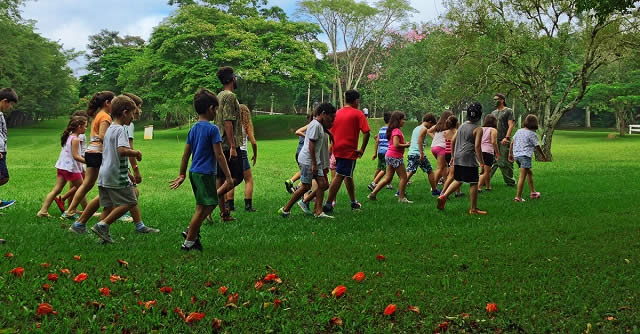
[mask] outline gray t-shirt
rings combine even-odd
[[[123,147],[130,148],[127,131],[123,125],[112,124],[107,130],[105,134],[103,143],[102,164],[99,171],[98,181],[98,185],[106,188],[121,189],[130,186],[131,182],[128,176],[128,157],[118,154],[118,147]]]
[[[469,167],[479,167],[475,151],[475,137],[473,134],[474,129],[478,128],[479,124],[468,121],[463,124],[459,128],[456,135],[454,157],[454,165]]]
[[[321,157],[322,145],[324,141],[324,137],[327,136],[324,132],[323,127],[321,123],[314,119],[309,124],[306,131],[305,135],[305,139],[303,147],[298,157],[298,163],[303,165],[310,166],[312,165],[312,161],[309,149],[309,145],[310,141],[315,141],[315,155],[316,163],[319,168],[323,167]]]
[[[325,132],[323,138],[323,139],[320,150],[320,154],[322,169],[328,169],[330,166],[330,156],[328,147],[329,143],[329,136],[330,135]]]
[[[134,123],[132,122],[128,125],[123,125],[124,129],[125,128],[129,139],[134,139],[134,128],[135,130]]]
[[[499,143],[505,137],[509,127],[508,120],[515,121],[513,109],[505,107],[502,111],[494,110],[491,114],[496,117],[498,121],[497,128],[497,139]]]

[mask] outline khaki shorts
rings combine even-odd
[[[98,186],[99,190],[100,206],[105,208],[109,208],[128,205],[137,205],[137,200],[133,186],[129,186],[124,188],[115,189],[117,188],[107,188]]]

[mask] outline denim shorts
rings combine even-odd
[[[312,168],[310,165],[305,165],[301,164],[299,165],[300,169],[300,177],[301,183],[306,184],[312,184],[312,180],[316,177],[320,177],[324,176],[323,169],[320,167],[318,167],[316,175],[313,175]]]
[[[387,166],[391,166],[393,168],[397,168],[402,165],[404,164],[403,158],[397,158],[389,157],[385,157],[385,161]]]
[[[527,156],[518,156],[513,159],[518,163],[519,168],[532,168],[532,158]]]
[[[422,171],[426,173],[431,173],[432,171],[432,167],[426,155],[422,161],[420,161],[420,156],[418,155],[410,155],[409,154],[408,159],[407,171],[413,173],[417,172],[418,166]]]
[[[251,169],[251,167],[250,163],[248,159],[248,151],[244,150],[241,150],[239,151],[240,155],[241,159],[242,157],[243,171],[245,171]]]

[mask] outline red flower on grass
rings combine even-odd
[[[104,287],[99,289],[100,293],[104,296],[110,296],[110,289],[108,287]]]
[[[156,300],[153,300],[145,302],[139,301],[138,302],[137,301],[138,305],[143,306],[143,304],[146,309],[150,309],[153,306],[157,306],[157,304]]]
[[[275,299],[273,303],[274,305],[274,309],[277,309],[281,304],[281,300],[279,299]]]
[[[232,293],[227,296],[227,300],[225,306],[237,307],[238,302],[239,298],[239,294],[237,293]]]
[[[46,303],[40,303],[37,309],[37,313],[41,315],[53,314],[57,314],[57,313],[50,304]]]
[[[441,323],[440,323],[436,329],[435,328],[434,333],[440,333],[445,332],[447,331],[449,326],[449,322],[445,321]]]
[[[193,322],[202,320],[205,316],[205,314],[204,313],[192,312],[185,318],[186,323],[191,323]]]
[[[159,291],[163,293],[172,293],[172,288],[169,286],[164,286],[160,288]]]
[[[394,314],[397,308],[395,304],[389,304],[385,309],[383,313],[385,313],[383,314],[389,316],[393,314]]]
[[[60,270],[62,274],[69,275],[71,274],[70,270],[65,268]]]
[[[257,281],[254,285],[254,288],[257,290],[261,289],[263,287],[264,283],[262,280]]]
[[[420,310],[418,306],[410,306],[412,305],[408,306],[408,310],[415,313],[419,314],[420,312]]]
[[[22,277],[22,276],[24,272],[24,268],[20,267],[16,267],[8,272],[8,273],[12,274],[17,277]]]
[[[364,272],[357,272],[357,273],[353,275],[352,279],[357,281],[359,282],[365,279],[365,275]]]
[[[73,258],[78,261],[81,261],[81,256],[77,255],[74,255]]]
[[[47,283],[43,284],[42,288],[44,291],[48,291],[51,287],[51,285]]]
[[[6,258],[10,258],[14,257],[14,254],[10,252],[8,252],[3,256]]]
[[[74,282],[78,283],[83,281],[87,279],[88,278],[88,274],[84,273],[80,273],[74,279],[73,278]]]
[[[330,320],[330,324],[334,326],[343,326],[343,320],[341,318],[337,317],[332,317]]]
[[[380,254],[379,253],[376,257],[377,260],[379,261],[383,261],[387,258],[384,255]]]
[[[337,298],[341,297],[346,291],[347,290],[345,286],[341,285],[340,285],[333,289],[333,290],[331,293],[331,295]]]
[[[51,274],[48,274],[47,278],[48,280],[56,282],[58,279],[58,275],[54,273],[49,273]]]
[[[488,303],[486,306],[486,311],[489,313],[493,313],[498,311],[498,308],[496,303]]]
[[[45,268],[47,268],[51,265],[48,263],[42,263],[39,265]]]
[[[213,318],[211,324],[214,330],[220,330],[222,327],[222,320],[221,320],[217,318]]]
[[[226,286],[221,286],[218,290],[219,293],[223,295],[226,295],[227,291],[228,290]]]
[[[186,320],[186,317],[183,311],[178,307],[177,307],[174,309],[174,313],[178,314],[183,320]]]
[[[124,280],[118,275],[112,275],[110,276],[110,280],[112,283],[116,283],[117,281]]]
[[[128,262],[121,259],[118,259],[117,261],[120,265],[128,268]]]

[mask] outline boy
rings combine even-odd
[[[9,175],[6,163],[6,157],[7,151],[6,147],[7,137],[7,128],[5,119],[3,113],[9,111],[18,101],[18,97],[15,91],[10,88],[2,88],[0,91],[0,186],[1,186],[9,182]],[[17,201],[13,200],[0,200],[0,209],[4,209],[12,205]]]
[[[437,209],[444,210],[447,199],[450,194],[459,189],[462,183],[470,183],[470,197],[471,207],[469,211],[469,215],[485,215],[488,213],[477,208],[477,193],[479,176],[478,169],[478,162],[480,162],[480,167],[484,169],[484,164],[481,147],[483,130],[478,123],[482,115],[482,105],[474,101],[467,109],[468,120],[459,128],[452,140],[452,158],[454,162],[454,180],[442,195],[438,197]]]
[[[232,187],[234,182],[227,164],[225,155],[223,154],[222,141],[218,128],[210,122],[216,118],[216,109],[219,103],[215,94],[206,89],[199,89],[194,96],[193,106],[199,117],[198,121],[189,132],[181,162],[179,176],[170,183],[171,189],[177,189],[184,181],[186,177],[186,169],[190,156],[192,160],[192,164],[189,172],[189,176],[196,202],[196,209],[188,227],[182,234],[185,240],[181,247],[183,251],[197,250],[202,251],[199,232],[203,221],[215,208],[219,203],[219,198],[215,183],[221,178],[216,175],[218,170],[223,171],[224,183],[222,187]]]
[[[314,216],[317,218],[334,218],[323,212],[323,207],[322,202],[324,197],[324,192],[328,187],[327,177],[323,168],[328,166],[328,150],[326,137],[329,135],[325,132],[332,127],[336,114],[335,108],[329,103],[322,103],[316,111],[316,117],[308,126],[306,131],[304,144],[298,158],[298,162],[300,167],[300,174],[301,186],[294,192],[291,198],[284,207],[280,208],[278,212],[282,217],[286,218],[290,216],[291,207],[309,191],[312,185],[312,180],[316,181]],[[311,213],[306,203],[299,205],[306,213]]]
[[[424,154],[424,146],[426,142],[427,133],[428,129],[435,125],[437,121],[435,117],[432,113],[428,113],[423,116],[422,123],[420,124],[412,131],[411,144],[408,151],[408,162],[407,169],[409,181],[416,172],[419,166],[422,170],[422,171],[428,174],[428,179],[431,186],[431,190],[432,196],[439,196],[440,192],[437,188],[434,174],[430,163],[428,159]]]
[[[389,142],[386,136],[389,121],[391,117],[391,112],[384,112],[383,117],[385,125],[381,127],[378,133],[375,137],[376,141],[374,153],[372,160],[378,159],[378,163],[376,171],[374,175],[374,180],[368,185],[368,189],[372,191],[376,188],[377,184],[385,175],[386,169],[385,155],[387,151]],[[391,186],[390,183],[387,187]]]
[[[136,207],[137,199],[132,184],[128,176],[128,157],[134,156],[138,162],[142,160],[142,152],[130,149],[126,128],[122,125],[129,125],[137,108],[134,102],[127,96],[121,95],[114,98],[111,102],[111,115],[113,122],[106,131],[103,142],[103,160],[99,172],[98,180],[100,205],[104,208],[100,216],[99,222],[90,229],[95,233],[106,243],[113,243],[109,230],[110,225],[128,211]]]

